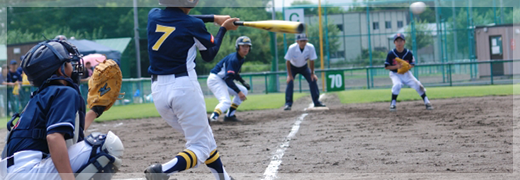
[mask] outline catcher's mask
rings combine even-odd
[[[28,79],[34,86],[39,87],[49,78],[54,74],[59,67],[63,73],[67,62],[71,63],[73,69],[71,77],[67,77],[65,73],[65,77],[72,79],[74,83],[79,84],[80,78],[83,74],[83,63],[82,56],[74,45],[64,40],[49,40],[40,43],[33,47],[24,57],[22,61],[21,66]]]
[[[196,6],[199,0],[159,0],[159,4],[163,6],[172,7],[177,7],[194,8]]]

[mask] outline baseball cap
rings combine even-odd
[[[404,34],[400,33],[396,33],[398,34],[394,35],[394,39],[393,37],[394,41],[398,39],[399,38],[403,39],[404,41],[405,39],[405,38]]]
[[[13,60],[10,61],[10,64],[17,64],[17,61],[13,59]]]
[[[307,41],[308,39],[306,35],[307,34],[296,34],[295,40],[296,39],[298,41],[303,40]]]

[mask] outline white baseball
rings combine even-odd
[[[420,14],[425,11],[426,7],[426,4],[423,2],[415,2],[410,5],[410,9],[412,12],[412,13],[416,14]]]

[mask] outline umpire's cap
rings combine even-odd
[[[159,4],[163,6],[170,7],[181,7],[192,8],[196,6],[199,0],[159,0]]]
[[[306,35],[307,34],[296,34],[296,38],[295,36],[296,41],[305,40],[303,41],[308,41],[308,39]]]
[[[75,46],[66,41],[61,40],[49,40],[40,43],[33,47],[24,57],[22,61],[21,66],[23,70],[26,74],[28,79],[34,86],[39,87],[49,78],[55,73],[57,69],[61,67],[65,62],[80,61],[80,54]]]
[[[400,33],[396,33],[398,34],[395,34],[393,40],[394,38],[394,42],[395,41],[400,38],[405,41],[405,37],[404,34]]]

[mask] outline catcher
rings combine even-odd
[[[116,173],[122,162],[120,158],[123,154],[124,147],[118,136],[111,132],[107,134],[93,133],[86,138],[83,133],[90,125],[94,119],[110,108],[118,97],[121,83],[121,73],[116,63],[110,59],[99,64],[92,79],[88,103],[91,110],[85,114],[86,107],[78,86],[80,76],[83,71],[81,56],[76,47],[64,40],[50,40],[39,43],[28,52],[22,61],[22,67],[32,85],[38,87],[22,113],[14,115],[7,125],[8,133],[0,164],[0,179],[12,180],[19,179],[46,180],[99,179],[111,179],[112,175]],[[14,122],[19,117],[18,122]]]
[[[427,110],[432,110],[433,108],[431,104],[426,95],[426,91],[424,87],[413,75],[409,70],[415,66],[415,60],[412,52],[405,48],[404,47],[406,41],[404,35],[398,32],[394,37],[394,43],[396,48],[389,52],[385,64],[385,69],[391,70],[389,74],[393,84],[392,91],[392,98],[390,107],[390,111],[396,111],[396,99],[400,92],[402,86],[405,85],[415,89],[422,98]]]

